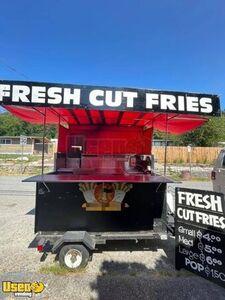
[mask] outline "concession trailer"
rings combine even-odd
[[[168,230],[166,197],[167,183],[174,182],[165,176],[161,176],[155,172],[151,143],[154,129],[175,134],[181,134],[194,129],[206,122],[209,116],[217,115],[219,111],[219,98],[215,95],[128,88],[45,83],[12,81],[0,81],[0,104],[7,110],[19,118],[30,123],[43,124],[44,139],[46,124],[56,124],[58,128],[58,147],[55,156],[55,171],[44,175],[44,151],[42,159],[42,174],[28,178],[24,182],[36,182],[35,232],[37,236],[38,243],[37,247],[40,252],[52,252],[58,255],[60,263],[68,268],[74,269],[85,266],[99,244],[105,244],[109,241],[131,240],[136,241],[152,239],[166,239]]]

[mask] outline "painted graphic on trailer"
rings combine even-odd
[[[123,183],[107,183],[80,183],[79,188],[83,195],[86,202],[81,206],[88,211],[121,211],[122,208],[127,208],[129,207],[127,203],[123,203],[124,198],[127,192],[128,192],[133,188],[133,184]]]

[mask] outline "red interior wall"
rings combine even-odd
[[[144,131],[142,127],[134,127],[106,126],[75,126],[71,125],[68,130],[60,125],[59,131],[58,148],[58,152],[66,153],[68,148],[68,136],[73,135],[83,136],[85,143],[83,154],[151,154],[152,134],[152,128]]]

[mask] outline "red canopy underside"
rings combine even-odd
[[[108,125],[131,126],[147,127],[156,129],[165,132],[167,128],[168,133],[177,134],[181,134],[192,130],[204,124],[207,120],[206,118],[196,115],[156,113],[157,112],[142,113],[138,112],[108,111],[79,109],[40,107],[8,106],[4,104],[4,108],[19,118],[30,123],[43,124],[45,111],[46,113],[46,124],[57,124],[80,125]]]

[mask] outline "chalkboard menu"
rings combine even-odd
[[[225,288],[225,212],[224,195],[208,191],[197,190],[181,188],[176,188],[176,194],[175,199],[176,203],[175,226],[176,248],[175,263],[178,270],[183,268],[207,279]]]

